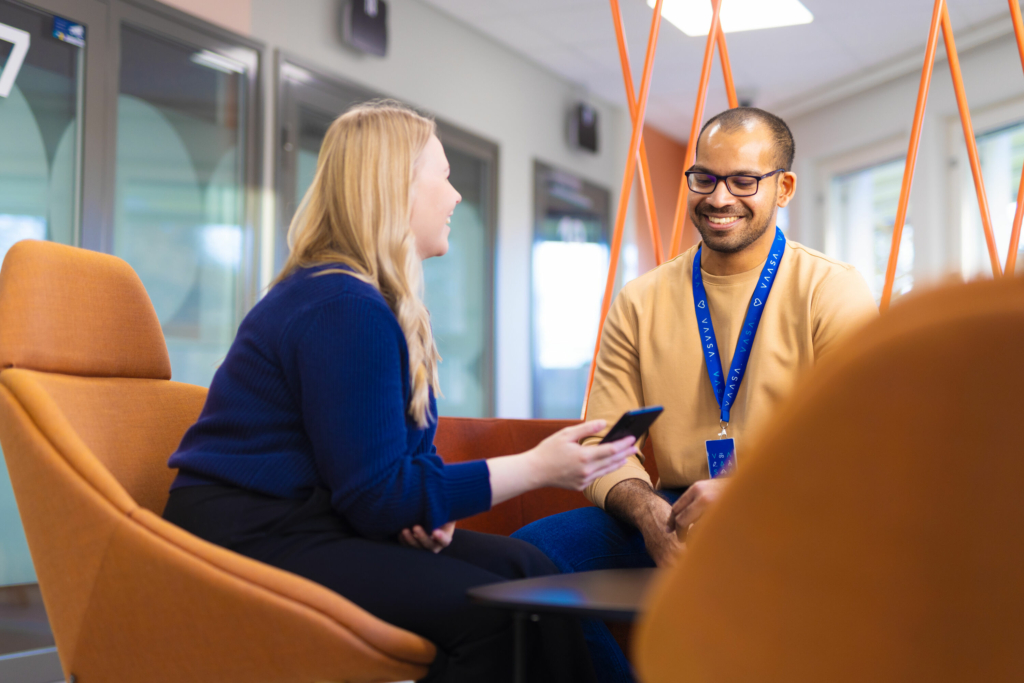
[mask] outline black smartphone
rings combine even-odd
[[[650,406],[624,413],[603,439],[600,443],[606,443],[616,441],[630,435],[634,436],[638,441],[646,432],[663,411],[663,406]]]

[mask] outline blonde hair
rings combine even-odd
[[[375,286],[382,294],[397,319],[407,341],[411,393],[406,413],[422,429],[434,418],[429,413],[429,387],[439,394],[437,367],[440,358],[432,334],[428,312],[423,302],[423,273],[410,226],[412,184],[416,161],[436,129],[434,122],[393,101],[377,101],[355,106],[334,121],[327,131],[320,152],[315,177],[298,208],[288,230],[289,257],[274,285],[298,269],[332,262],[352,269],[323,271],[348,274]]]

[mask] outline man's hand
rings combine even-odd
[[[669,527],[674,533],[687,532],[693,524],[697,522],[706,511],[719,497],[726,486],[727,478],[703,480],[696,482],[688,488],[672,506]]]
[[[659,568],[673,566],[681,551],[686,547],[679,540],[675,530],[668,530],[671,522],[671,508],[667,501],[655,495],[664,505],[659,505],[652,515],[651,521],[640,528],[643,535],[648,552]]]
[[[411,528],[403,529],[398,538],[401,544],[411,547],[430,551],[436,554],[450,545],[455,527],[455,522],[449,522],[435,529],[431,534],[427,534],[421,526],[417,525]]]
[[[638,528],[644,537],[646,548],[658,567],[671,566],[684,546],[679,542],[675,531],[669,527],[672,509],[669,503],[654,492],[648,483],[639,479],[629,479],[618,483],[608,493],[605,503],[605,509],[609,514]]]

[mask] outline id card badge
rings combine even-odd
[[[721,438],[706,441],[706,450],[710,477],[715,478],[732,474],[736,467],[736,453],[735,442],[733,438]]]

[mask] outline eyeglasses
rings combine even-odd
[[[761,176],[741,175],[720,176],[698,171],[689,171],[685,172],[689,189],[695,193],[707,195],[714,193],[720,181],[724,181],[728,190],[733,196],[740,197],[754,196],[758,191],[760,180],[768,178],[781,172],[785,172],[785,169],[780,168]]]

